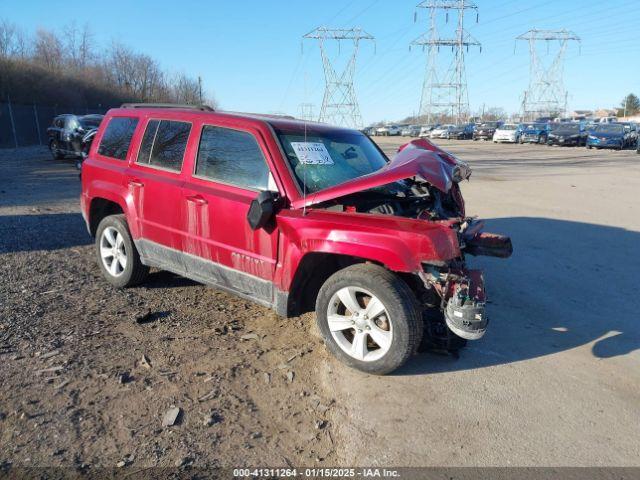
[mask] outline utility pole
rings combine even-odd
[[[565,30],[543,30],[533,29],[515,38],[529,43],[530,65],[530,77],[528,89],[525,93],[523,104],[523,119],[532,121],[535,117],[550,116],[555,113],[566,113],[568,93],[565,89],[563,80],[564,68],[564,59],[568,43],[574,40],[580,44],[581,40],[575,33]],[[545,43],[547,56],[554,56],[550,63],[544,64],[537,48],[540,43]],[[550,46],[556,46],[555,55],[550,52]]]
[[[427,117],[428,123],[432,123],[435,117],[450,110],[457,124],[469,117],[469,105],[465,64],[465,53],[472,45],[481,48],[481,44],[464,30],[464,17],[467,10],[476,11],[476,23],[478,19],[478,8],[476,4],[467,0],[427,0],[417,4],[416,9],[424,8],[429,10],[430,26],[428,32],[411,42],[410,46],[420,46],[428,51],[427,66],[420,103],[420,115]],[[437,30],[437,20],[439,12],[444,12],[448,24],[450,12],[457,14],[457,25],[454,37],[440,37]],[[450,47],[454,57],[447,69],[442,68],[438,61],[440,47]],[[417,9],[414,15],[414,21],[417,20]]]
[[[313,39],[318,41],[323,64],[325,80],[325,90],[319,120],[321,122],[354,128],[362,128],[362,120],[354,88],[355,67],[360,41],[365,40],[375,41],[374,37],[359,28],[343,29],[331,29],[324,27],[319,27],[303,36],[303,39]],[[340,50],[342,41],[348,41],[352,46],[351,53],[343,71],[336,71],[326,44],[330,41],[336,41]]]

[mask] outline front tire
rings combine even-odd
[[[405,282],[399,277],[381,266],[370,264],[357,264],[338,271],[329,278],[320,289],[316,303],[316,318],[318,327],[327,347],[335,357],[348,366],[370,374],[383,375],[391,372],[404,364],[416,350],[421,341],[423,330],[423,324],[419,307],[414,294]]]
[[[141,263],[140,257],[131,237],[124,214],[106,216],[99,224],[96,235],[96,253],[98,263],[106,280],[116,288],[125,288],[139,284],[144,281],[150,269]]]

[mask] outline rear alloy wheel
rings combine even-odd
[[[98,262],[105,277],[109,283],[118,288],[123,288],[139,284],[143,281],[150,269],[142,264],[139,255],[131,238],[124,215],[112,215],[103,219],[98,226],[96,237],[96,247]]]
[[[49,147],[51,153],[54,159],[57,160],[61,159],[65,156],[60,152],[58,141],[54,139],[50,142]]]
[[[339,271],[330,277],[321,288],[316,303],[317,323],[328,349],[341,361],[351,367],[372,374],[386,374],[400,367],[415,351],[421,340],[423,324],[414,294],[402,279],[380,266],[368,264],[357,264]]]

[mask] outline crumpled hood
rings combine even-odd
[[[425,139],[420,139],[401,146],[398,152],[388,164],[378,171],[320,191],[307,196],[306,200],[302,198],[291,203],[293,208],[300,208],[320,203],[408,178],[418,177],[445,193],[450,190],[455,177],[459,180],[470,178],[471,172],[469,167],[451,154],[439,148],[432,143]]]

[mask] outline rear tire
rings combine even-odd
[[[127,288],[142,283],[149,272],[149,268],[141,263],[139,254],[131,237],[125,216],[122,214],[106,216],[99,224],[96,234],[96,254],[98,263],[106,280],[116,288]]]
[[[357,264],[338,271],[329,278],[320,289],[316,303],[316,322],[327,347],[335,357],[348,366],[371,374],[382,375],[391,372],[404,364],[416,350],[421,341],[424,327],[419,306],[414,294],[408,286],[400,277],[380,266],[371,264]]]
[[[64,156],[61,152],[60,153],[58,141],[54,139],[52,140],[51,140],[49,144],[49,148],[54,160],[59,160],[65,157]]]

